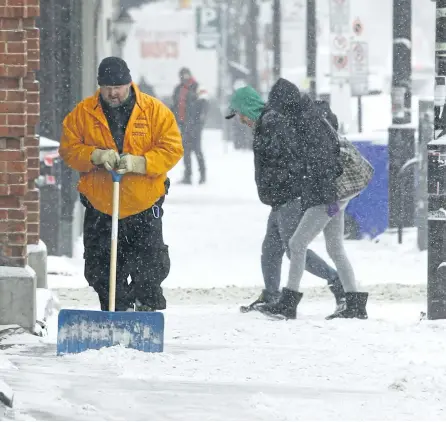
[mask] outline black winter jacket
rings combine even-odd
[[[303,169],[302,153],[299,146],[296,142],[296,131],[288,121],[281,114],[267,106],[263,111],[255,126],[253,145],[255,168],[255,179],[259,197],[262,202],[275,208],[287,202],[300,196],[301,192]]]
[[[322,117],[312,100],[306,95],[300,93],[297,87],[290,82],[280,78],[271,90],[268,102],[269,107],[282,114],[283,117],[295,131],[293,140],[294,150],[300,152],[303,169],[301,185],[302,189],[301,197],[303,210],[319,205],[334,203],[337,199],[335,181],[343,173],[340,161],[340,147],[338,138],[334,135],[326,121]]]

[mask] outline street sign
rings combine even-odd
[[[367,95],[369,91],[368,81],[369,73],[369,68],[368,45],[366,42],[356,42],[351,43],[350,60],[350,82],[352,94],[354,96],[358,96]]]
[[[330,0],[329,7],[330,5],[330,16],[329,14],[330,22],[330,32],[335,33],[347,33],[349,29],[350,15],[350,0]]]
[[[348,51],[349,43],[347,37],[344,36],[340,34],[341,35],[335,35],[333,38],[333,47],[332,51],[337,52],[335,53],[342,52],[346,52]]]
[[[331,77],[335,80],[340,80],[347,81],[349,74],[349,47],[350,43],[348,38],[341,34],[331,34],[331,51],[330,49],[331,57],[330,59],[331,63]]]
[[[220,43],[221,23],[220,9],[216,7],[197,7],[196,12],[196,33],[197,49],[216,49]]]
[[[352,27],[353,31],[356,36],[360,36],[362,34],[363,30],[363,25],[360,19],[358,18],[356,18],[353,23]]]
[[[340,55],[332,54],[331,59],[331,77],[335,79],[342,79],[347,80],[349,76],[348,56],[346,53],[345,55],[341,54]]]

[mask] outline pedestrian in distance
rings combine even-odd
[[[200,176],[199,184],[204,184],[206,181],[206,167],[205,160],[202,148],[201,138],[208,107],[207,92],[202,88],[199,85],[188,68],[182,68],[179,73],[180,83],[175,87],[172,100],[172,110],[174,113],[182,134],[184,150],[184,176],[180,183],[189,185],[192,184],[192,154],[195,154],[198,164]]]

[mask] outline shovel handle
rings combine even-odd
[[[109,289],[109,311],[113,312],[115,311],[116,295],[116,283],[117,261],[118,228],[119,214],[119,205],[120,183],[123,176],[111,170],[111,174],[113,182],[113,190],[112,213],[111,245],[110,258],[110,266]]]

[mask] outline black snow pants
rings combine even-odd
[[[167,277],[170,271],[170,259],[168,251],[168,246],[164,244],[162,229],[162,209],[163,197],[153,207],[138,214],[119,220],[116,289],[116,311],[124,311],[132,307],[136,300],[151,308],[160,310],[167,308],[161,284]],[[92,207],[86,200],[82,198],[86,208],[84,224],[84,241],[85,277],[89,284],[98,294],[102,310],[108,310],[111,230],[111,216],[102,213]]]

